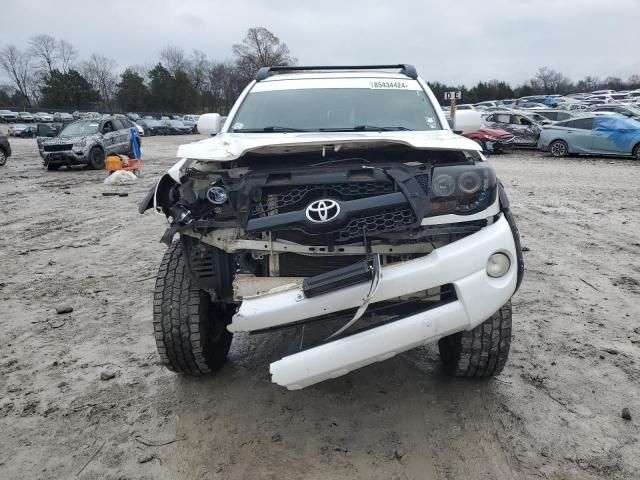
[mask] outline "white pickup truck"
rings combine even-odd
[[[162,177],[140,205],[141,214],[149,208],[168,217],[169,225],[162,239],[169,245],[158,272],[154,302],[154,331],[160,357],[169,369],[194,376],[219,369],[225,361],[235,332],[266,332],[289,328],[299,331],[298,351],[269,365],[273,382],[295,390],[332,378],[436,340],[446,369],[454,376],[485,377],[500,373],[507,359],[511,336],[512,314],[510,299],[520,284],[524,269],[518,233],[504,189],[475,142],[452,133],[430,89],[410,64],[356,67],[264,67],[241,94],[220,132],[206,132],[207,116],[201,117],[202,133],[217,136],[179,147],[179,161]]]

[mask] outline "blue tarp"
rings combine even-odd
[[[130,138],[132,145],[132,150],[135,159],[139,159],[141,158],[141,154],[137,136],[136,130],[133,126],[131,129],[130,127]]]
[[[599,116],[594,119],[593,132],[598,132],[606,134],[609,139],[624,153],[629,153],[635,144],[640,143],[640,122],[622,117],[612,116]]]

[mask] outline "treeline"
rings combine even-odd
[[[604,89],[621,90],[634,90],[640,88],[640,75],[632,75],[626,81],[618,77],[607,77],[603,80],[593,76],[587,76],[583,79],[574,83],[561,73],[546,67],[540,67],[533,78],[521,85],[514,88],[506,82],[498,80],[493,80],[486,82],[480,82],[471,88],[467,88],[463,85],[448,85],[438,82],[429,82],[430,87],[441,103],[445,105],[444,92],[462,90],[462,103],[476,103],[488,100],[494,100],[518,98],[526,96],[537,95],[581,93]]]
[[[220,61],[209,59],[205,53],[196,49],[189,53],[176,46],[167,46],[159,52],[159,61],[154,65],[130,65],[118,76],[117,62],[94,52],[87,60],[78,60],[78,52],[70,43],[45,35],[38,35],[30,39],[26,48],[20,49],[14,45],[7,45],[0,49],[0,68],[9,83],[0,87],[0,106],[134,112],[154,111],[159,112],[214,112],[227,113],[242,90],[261,66],[292,64],[297,60],[290,55],[287,45],[266,28],[250,28],[240,43],[232,45],[232,60]]]
[[[0,49],[0,69],[8,83],[0,85],[0,107],[5,106],[31,108],[136,112],[214,112],[227,113],[242,90],[261,66],[286,65],[296,63],[286,44],[264,27],[250,28],[240,43],[232,45],[231,60],[219,61],[208,58],[205,52],[197,50],[188,53],[180,47],[168,46],[160,51],[158,63],[146,65],[132,65],[120,70],[114,60],[97,53],[84,60],[79,60],[77,50],[69,42],[46,35],[33,36],[23,49],[9,44]],[[437,97],[443,104],[444,91],[463,91],[462,103],[475,103],[487,100],[512,98],[540,94],[564,94],[605,89],[619,90],[640,88],[640,75],[633,75],[626,80],[616,77],[600,78],[589,76],[575,83],[559,72],[542,66],[531,79],[516,88],[501,80],[482,81],[470,88],[463,85],[448,85],[435,81],[428,83]]]

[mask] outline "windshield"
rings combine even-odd
[[[177,127],[184,127],[184,125],[182,121],[174,120],[168,120],[166,121],[170,126]]]
[[[83,121],[75,122],[69,125],[62,130],[60,134],[62,136],[89,135],[98,133],[99,129],[99,125],[97,122]]]
[[[253,91],[246,97],[233,120],[232,132],[286,131],[342,131],[383,129],[388,130],[437,130],[442,129],[432,105],[424,91],[414,82],[416,86],[407,87],[413,82],[405,81],[366,80],[366,88],[300,88]]]

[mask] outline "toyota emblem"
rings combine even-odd
[[[329,199],[321,199],[313,202],[306,208],[306,216],[308,220],[314,223],[324,223],[329,222],[337,218],[340,212],[340,207],[337,201]]]

